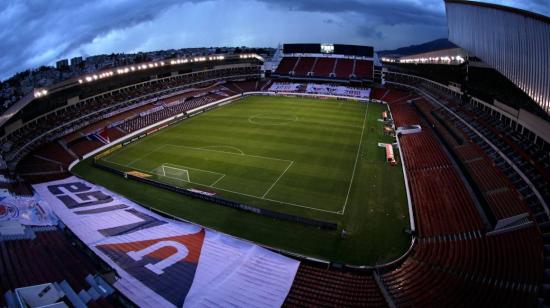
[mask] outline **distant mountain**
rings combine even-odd
[[[438,50],[458,47],[456,45],[444,38],[443,38],[417,45],[412,45],[407,47],[403,47],[393,50],[389,50],[377,51],[378,55],[382,56],[385,55],[397,55],[404,56],[433,51]]]

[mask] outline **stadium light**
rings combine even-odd
[[[34,97],[37,98],[45,96],[48,94],[48,90],[46,89],[35,89],[34,92]]]
[[[210,56],[199,56],[191,58],[172,59],[168,62],[161,61],[155,62],[146,63],[124,67],[120,67],[110,71],[99,72],[95,74],[86,76],[82,76],[82,78],[78,79],[79,84],[86,82],[91,82],[95,80],[106,78],[111,76],[124,74],[138,70],[143,70],[165,66],[167,64],[173,65],[194,62],[214,61],[219,60],[223,60],[226,58],[222,55],[216,56],[212,55]],[[241,57],[244,56],[254,57],[254,55],[241,55]]]

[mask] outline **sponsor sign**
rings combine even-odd
[[[193,188],[189,189],[187,189],[188,191],[204,195],[209,196],[214,196],[217,194],[214,192],[209,192]]]

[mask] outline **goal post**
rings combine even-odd
[[[159,168],[159,175],[169,178],[190,182],[189,170],[185,169],[179,168],[171,166],[163,165]]]

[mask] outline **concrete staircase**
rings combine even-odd
[[[33,307],[66,307],[65,303],[70,303],[73,307],[80,308],[84,308],[91,304],[102,300],[108,297],[115,292],[114,288],[99,275],[94,276],[88,275],[85,279],[89,286],[89,289],[82,289],[77,293],[66,280],[59,282],[50,283],[36,286],[32,286],[23,288],[19,288],[13,291],[9,289],[4,295],[8,308],[24,308],[29,306],[28,302],[32,297]]]

